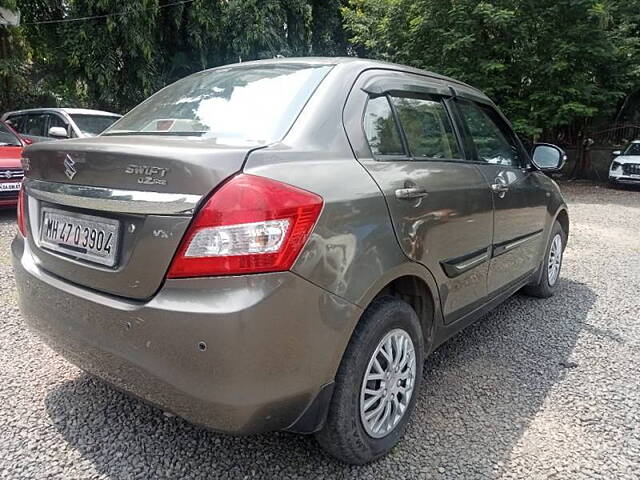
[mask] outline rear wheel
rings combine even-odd
[[[524,288],[524,292],[529,295],[543,298],[547,298],[552,296],[557,288],[559,281],[564,251],[566,243],[566,236],[560,224],[556,221],[553,227],[549,243],[546,250],[539,282],[535,285],[530,285]]]
[[[391,297],[383,297],[370,305],[355,330],[346,351],[337,375],[334,393],[325,426],[316,436],[319,443],[329,454],[342,461],[353,464],[365,464],[382,456],[397,444],[405,430],[414,407],[421,382],[424,358],[422,330],[415,311],[404,301]]]

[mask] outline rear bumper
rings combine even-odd
[[[130,301],[82,288],[47,273],[40,268],[22,238],[16,238],[11,247],[21,311],[27,324],[51,347],[73,363],[119,388],[196,423],[225,433],[244,434],[286,429],[293,429],[323,387],[332,381],[351,333],[361,312],[359,308],[289,272],[246,276],[168,281],[151,301],[144,303]],[[302,423],[313,425],[306,414]],[[318,410],[316,401],[310,411]]]

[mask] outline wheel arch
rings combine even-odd
[[[555,220],[559,222],[565,235],[565,246],[567,242],[566,241],[569,237],[570,227],[569,216],[566,207],[561,207],[559,211],[558,211],[556,215]]]
[[[434,339],[434,329],[435,305],[433,296],[427,285],[421,278],[411,275],[406,275],[393,280],[383,287],[373,299],[372,301],[382,297],[393,297],[402,300],[411,306],[417,315],[421,325],[425,342],[425,350],[428,350]]]
[[[543,254],[543,259],[546,254],[546,248],[550,241],[552,229],[555,222],[558,221],[565,235],[564,249],[566,247],[570,229],[570,221],[566,204],[563,204],[557,208],[554,215],[550,217],[551,221],[548,225],[545,240]],[[539,283],[544,271],[543,268],[543,262],[541,261],[540,267],[534,277],[535,282],[531,282],[534,284]]]
[[[393,269],[371,287],[358,303],[363,307],[363,313],[377,299],[384,296],[390,296],[398,298],[408,303],[416,313],[422,327],[425,344],[425,356],[429,353],[433,345],[437,326],[442,323],[442,319],[438,289],[434,278],[427,268],[412,262]],[[356,325],[361,320],[361,316]]]
[[[424,354],[426,358],[433,348],[438,326],[442,324],[442,320],[438,290],[434,279],[429,271],[424,267],[418,264],[410,262],[387,271],[386,275],[373,285],[369,289],[357,304],[363,308],[360,317],[354,323],[338,366],[343,362],[346,351],[357,326],[362,320],[367,309],[375,300],[384,296],[392,296],[407,302],[416,312],[422,328],[425,348]],[[292,432],[307,434],[319,431],[324,426],[333,396],[334,382],[332,381],[322,386],[320,392],[295,423],[285,430]]]

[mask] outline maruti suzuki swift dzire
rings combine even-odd
[[[569,233],[568,210],[557,185],[543,172],[561,169],[565,153],[551,144],[537,144],[528,152],[498,109],[481,91],[455,80],[409,67],[353,58],[310,58],[260,61],[215,68],[184,78],[153,95],[97,137],[36,144],[25,149],[22,161],[26,176],[19,198],[18,234],[11,248],[21,308],[25,321],[46,343],[80,368],[150,403],[219,432],[242,434],[283,430],[314,435],[329,453],[344,462],[363,464],[384,455],[399,441],[410,419],[422,383],[424,357],[457,332],[518,290],[549,298],[558,287],[563,253]]]

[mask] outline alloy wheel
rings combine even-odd
[[[548,282],[550,286],[554,286],[557,281],[559,276],[561,265],[563,252],[562,243],[562,237],[560,234],[556,234],[552,241],[549,255],[548,266]]]
[[[363,426],[367,434],[374,438],[382,438],[389,434],[400,422],[408,408],[413,392],[415,383],[416,359],[413,341],[408,333],[401,329],[394,329],[381,340],[374,352],[368,364],[363,380],[360,397],[360,415]]]

